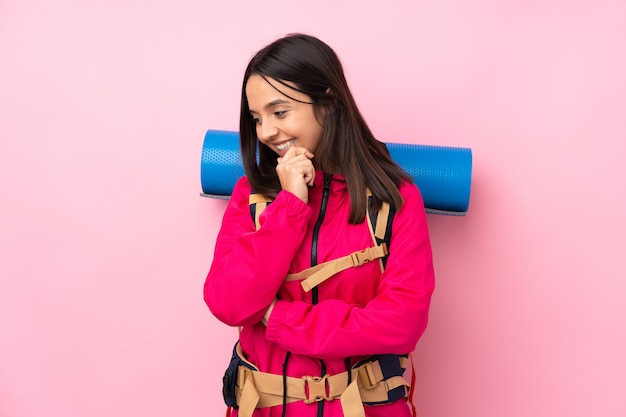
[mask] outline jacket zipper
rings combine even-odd
[[[313,231],[311,253],[311,266],[316,266],[318,263],[318,244],[319,232],[325,216],[330,192],[330,186],[332,175],[328,174],[324,174],[324,185],[321,205],[319,214]],[[318,288],[314,287],[312,290],[312,304],[318,304]]]
[[[332,178],[332,175],[328,174],[324,174],[324,185],[321,205],[319,215],[313,231],[311,254],[311,266],[314,266],[318,264],[318,242],[319,232],[325,216],[330,192],[330,186]],[[319,301],[318,288],[314,287],[312,290],[312,304],[317,304]],[[323,417],[324,413],[324,401],[320,401],[318,404],[317,417]],[[321,378],[326,374],[326,366],[323,360],[320,358],[321,370]]]

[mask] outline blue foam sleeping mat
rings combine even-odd
[[[466,215],[469,205],[472,170],[472,149],[466,148],[385,142],[393,160],[410,174],[419,188],[423,197],[426,213],[461,216]],[[240,155],[238,131],[208,130],[204,138],[201,162],[201,176],[202,196],[216,198],[228,199],[236,182],[241,176],[245,175]]]

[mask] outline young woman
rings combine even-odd
[[[318,38],[295,33],[278,40],[259,51],[248,64],[243,80],[240,121],[241,152],[246,175],[236,183],[216,243],[213,263],[205,283],[204,297],[212,313],[224,324],[241,327],[240,340],[225,379],[225,399],[241,417],[258,416],[366,416],[370,417],[411,416],[402,375],[408,353],[412,352],[426,326],[434,279],[432,257],[423,202],[409,175],[391,160],[384,144],[376,140],[358,110],[335,52]],[[382,228],[387,237],[376,241],[371,235]]]

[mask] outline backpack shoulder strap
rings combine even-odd
[[[261,214],[265,209],[273,200],[261,194],[256,193],[252,192],[249,197],[249,204],[251,216],[255,224],[257,231],[260,227],[260,223],[259,219]]]
[[[375,211],[370,210],[372,202],[372,197],[371,192],[367,190],[368,201],[367,206],[367,216],[368,224],[372,238],[374,244],[378,246],[385,242],[388,251],[389,251],[391,238],[393,220],[395,216],[395,209],[391,208],[388,202],[383,202],[379,210]],[[381,268],[381,272],[385,270],[388,254],[379,259]]]

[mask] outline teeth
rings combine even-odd
[[[281,151],[285,150],[292,146],[295,142],[295,140],[290,140],[290,141],[277,145],[277,149]]]

